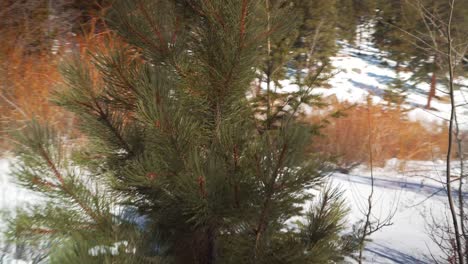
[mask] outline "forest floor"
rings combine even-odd
[[[384,228],[370,236],[371,241],[367,244],[365,252],[365,263],[398,263],[405,264],[434,263],[431,256],[439,257],[441,254],[440,250],[432,240],[429,234],[431,223],[444,221],[447,213],[446,191],[441,183],[444,176],[444,162],[418,162],[414,161],[406,162],[395,160],[389,160],[384,168],[377,168],[373,171],[375,194],[373,200],[373,218],[382,219],[392,215],[392,225]],[[338,186],[343,190],[347,203],[351,210],[346,222],[350,231],[353,224],[360,220],[364,219],[364,212],[367,207],[367,199],[371,189],[371,179],[369,169],[363,166],[352,170],[349,174],[333,173],[330,177],[333,186]],[[0,163],[0,208],[11,210],[25,202],[35,200],[34,196],[14,185],[10,175],[10,161],[4,158]],[[5,227],[4,223],[0,223],[0,228]],[[463,195],[468,197],[468,192]]]
[[[431,109],[425,109],[430,88],[431,77],[428,73],[427,82],[417,83],[411,79],[412,75],[404,63],[400,64],[400,71],[398,75],[395,70],[396,62],[386,58],[386,54],[375,47],[371,40],[371,32],[365,31],[361,40],[354,45],[341,41],[337,42],[340,48],[336,56],[329,58],[333,69],[327,82],[327,87],[314,88],[312,92],[321,95],[325,98],[335,97],[339,102],[347,102],[357,104],[365,104],[369,96],[374,103],[386,106],[388,102],[384,99],[385,90],[399,77],[403,82],[405,87],[406,102],[401,106],[407,111],[408,118],[412,121],[419,121],[429,126],[444,124],[450,116],[450,109],[449,96],[447,92],[446,80],[448,76],[439,76],[435,97],[431,102]],[[460,129],[468,131],[468,79],[459,77],[455,81],[455,98],[459,120]],[[276,91],[285,93],[299,90],[293,80],[283,80],[278,83],[282,86],[274,87]],[[266,90],[266,84],[262,82],[262,88]]]
[[[373,216],[382,220],[393,214],[391,225],[371,235],[371,240],[366,247],[365,263],[395,263],[406,264],[435,263],[434,258],[442,257],[442,251],[431,238],[430,233],[433,225],[447,222],[448,212],[446,190],[443,184],[445,175],[445,162],[440,160],[418,161],[410,161],[406,162],[392,159],[382,168],[374,168],[373,173],[375,180],[374,211]],[[330,81],[331,89],[318,89],[323,95],[335,95],[339,101],[349,101],[353,103],[365,103],[367,96],[371,96],[374,102],[385,105],[388,103],[383,99],[384,89],[398,77],[394,69],[396,62],[386,59],[384,54],[374,47],[368,40],[367,34],[357,46],[341,43],[342,47],[337,56],[331,59],[337,73]],[[407,110],[407,116],[410,120],[422,122],[429,130],[434,124],[444,125],[450,114],[450,107],[443,80],[437,84],[437,98],[433,99],[430,111],[425,108],[430,87],[428,75],[428,82],[416,84],[411,80],[411,72],[402,71],[399,75],[408,87],[406,93],[407,98],[404,106]],[[350,226],[360,219],[364,219],[368,196],[371,190],[370,168],[361,166],[347,174],[334,173],[331,177],[333,183],[342,187],[352,212],[349,221]],[[468,131],[468,110],[467,105],[468,79],[457,79],[460,88],[455,93],[456,105],[464,105],[457,109],[460,128]],[[453,168],[456,175],[457,168]]]
[[[435,263],[434,258],[441,258],[443,252],[431,238],[431,226],[437,223],[446,223],[448,218],[447,193],[443,185],[445,174],[445,162],[437,159],[425,161],[402,161],[393,159],[386,162],[384,168],[374,168],[373,173],[375,178],[374,185],[375,190],[373,210],[373,218],[382,220],[392,215],[391,225],[371,235],[365,251],[365,263],[387,263],[410,264]],[[402,79],[406,87],[406,102],[402,105],[409,120],[422,123],[428,130],[446,125],[451,111],[444,79],[437,82],[436,98],[431,101],[431,109],[425,109],[430,86],[430,76],[428,75],[427,82],[417,83],[411,80],[412,72],[401,70],[398,76],[395,69],[396,62],[385,58],[386,54],[377,49],[370,41],[370,32],[364,30],[362,39],[355,46],[340,41],[341,48],[335,57],[330,58],[334,69],[333,74],[328,83],[330,87],[315,88],[313,93],[320,94],[325,98],[333,97],[340,102],[348,102],[354,104],[365,104],[370,97],[374,103],[384,106],[389,104],[383,97],[385,89],[398,77]],[[348,228],[351,229],[353,224],[365,218],[368,197],[371,191],[371,173],[368,167],[362,166],[352,170],[349,174],[333,173],[330,178],[332,183],[342,188],[352,212],[348,220]],[[468,79],[460,78],[456,80],[458,89],[454,92],[460,129],[466,133],[468,129]],[[278,92],[295,92],[298,88],[291,80],[280,81],[281,87],[276,87]],[[462,195],[468,197],[468,192]],[[456,175],[457,168],[453,168]]]
[[[432,225],[446,222],[448,214],[446,190],[443,184],[445,169],[443,162],[421,161],[402,162],[397,160],[389,160],[384,168],[377,168],[373,171],[374,179],[373,220],[383,220],[391,216],[391,225],[383,228],[370,236],[371,241],[366,245],[365,263],[398,263],[405,264],[434,263],[433,257],[438,258],[442,255],[440,248],[432,240],[430,234]],[[339,186],[343,189],[347,202],[351,209],[351,214],[348,220],[348,228],[352,228],[353,223],[365,218],[368,197],[371,191],[371,178],[369,168],[360,167],[347,174],[335,173],[331,175],[332,184]],[[468,197],[468,193],[464,193],[463,197]]]

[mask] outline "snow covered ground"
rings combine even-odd
[[[332,77],[328,81],[330,88],[314,88],[313,93],[322,95],[325,97],[334,96],[339,102],[366,103],[368,95],[372,98],[372,102],[386,105],[387,103],[383,98],[385,89],[394,81],[397,75],[394,69],[396,62],[385,58],[385,54],[373,46],[368,30],[363,33],[363,40],[354,46],[342,41],[338,42],[340,49],[336,56],[329,58],[334,69]],[[412,73],[407,71],[402,71],[398,74],[404,82],[407,89],[407,98],[404,107],[408,109],[408,118],[413,121],[419,121],[427,125],[436,124],[441,124],[449,118],[451,109],[448,98],[446,84],[438,79],[436,97],[431,101],[431,110],[425,109],[429,92],[431,76],[427,75],[427,82],[416,84],[410,80]],[[468,79],[459,77],[455,83],[461,86],[460,90],[456,90],[454,95],[459,119],[460,129],[468,130]],[[281,87],[276,87],[277,92],[292,92],[298,90],[298,86],[290,80],[279,81]],[[262,88],[266,90],[266,84],[262,82]]]
[[[25,190],[17,187],[12,178],[10,172],[11,159],[0,159],[0,211],[9,212],[13,211],[17,206],[19,206],[26,201],[32,201],[34,196],[29,193]],[[29,264],[26,262],[21,260],[13,259],[9,255],[3,256],[3,244],[1,235],[0,238],[0,260],[1,264]],[[3,232],[7,224],[0,219],[0,232]]]
[[[374,217],[383,219],[393,214],[391,226],[385,227],[371,236],[372,241],[366,246],[365,263],[398,263],[405,264],[434,263],[430,255],[437,257],[441,256],[441,251],[429,236],[429,225],[433,224],[433,218],[444,222],[447,211],[446,192],[441,182],[444,176],[444,164],[440,162],[410,162],[405,165],[395,160],[390,160],[384,168],[374,169],[375,185],[374,206]],[[333,183],[340,186],[345,192],[348,204],[351,208],[351,214],[349,218],[350,225],[356,221],[364,218],[363,212],[367,206],[367,198],[371,190],[371,184],[370,171],[365,168],[358,168],[347,175],[338,173],[334,173],[331,178]],[[402,170],[401,166],[405,166]]]
[[[409,162],[404,164],[396,160],[390,160],[384,168],[375,168],[374,173],[375,181],[374,216],[382,219],[393,213],[392,226],[385,227],[371,236],[372,241],[368,243],[365,253],[365,263],[395,263],[408,264],[433,263],[430,257],[430,253],[438,257],[441,252],[429,237],[427,227],[431,220],[431,216],[438,218],[444,217],[446,210],[446,193],[440,182],[443,176],[443,162]],[[370,173],[367,168],[361,167],[354,170],[349,174],[334,173],[330,178],[333,184],[341,187],[351,209],[351,213],[348,218],[349,227],[364,216],[362,212],[367,206],[367,198],[370,192]],[[15,187],[9,174],[9,163],[7,159],[0,160],[0,208],[11,209],[32,197],[25,192]],[[0,223],[0,228],[5,226]],[[7,262],[11,263],[21,263],[19,262]]]
[[[348,101],[354,103],[360,103],[365,102],[368,95],[372,97],[373,102],[377,103],[388,104],[383,98],[385,90],[388,86],[397,76],[395,70],[391,67],[396,65],[395,61],[381,58],[381,53],[378,49],[374,48],[372,43],[364,41],[360,45],[359,49],[341,41],[342,48],[338,54],[332,58],[332,64],[338,73],[330,80],[331,89],[320,88],[315,91],[327,95],[335,95],[339,101]],[[431,103],[431,110],[425,109],[430,86],[430,76],[427,77],[427,82],[416,84],[410,80],[412,73],[403,71],[399,75],[404,81],[407,88],[405,108],[411,109],[408,114],[410,119],[414,121],[420,121],[426,123],[441,123],[450,117],[450,105],[448,99],[448,95],[442,92],[446,90],[446,86],[442,83],[438,81],[436,95],[442,99],[434,98]],[[461,89],[455,91],[455,97],[456,105],[462,105],[467,104],[468,80],[460,78],[456,82],[462,85]],[[458,108],[460,128],[468,129],[468,108],[464,106]]]
[[[442,161],[409,162],[404,164],[396,160],[390,160],[385,167],[374,170],[375,182],[375,217],[384,218],[394,212],[393,225],[386,227],[371,236],[372,241],[366,246],[366,263],[435,263],[430,254],[436,257],[441,256],[441,251],[428,235],[429,227],[434,220],[446,221],[446,214],[448,213],[446,191],[441,183],[444,181],[445,165]],[[347,101],[353,103],[365,103],[369,95],[375,103],[388,104],[383,98],[384,91],[397,75],[392,67],[397,64],[393,61],[382,58],[382,53],[369,42],[368,32],[364,33],[364,40],[355,47],[341,41],[341,49],[331,61],[337,72],[329,82],[331,88],[319,88],[314,91],[327,96],[335,96],[340,101]],[[412,72],[400,72],[400,76],[405,81],[408,88],[406,106],[409,119],[428,125],[435,123],[440,125],[448,119],[451,110],[447,96],[443,92],[447,88],[439,81],[436,94],[441,98],[434,98],[431,104],[432,110],[425,109],[430,85],[430,75],[425,83],[415,84],[409,81]],[[367,206],[366,200],[370,192],[370,171],[365,168],[358,168],[348,175],[336,173],[332,176],[332,181],[343,188],[352,211],[349,222],[363,218],[363,209]],[[460,78],[455,81],[462,87],[454,92],[460,128],[468,131],[468,110],[467,106],[468,80]],[[286,90],[296,88],[287,83],[283,83]]]
[[[441,256],[441,251],[428,235],[429,227],[433,219],[445,221],[447,212],[446,191],[441,183],[445,173],[445,166],[443,161],[403,162],[391,159],[384,168],[374,170],[375,179],[374,216],[378,218],[384,218],[393,213],[392,225],[384,228],[371,236],[372,241],[367,245],[365,255],[366,259],[365,263],[393,263],[408,264],[435,263],[431,256],[437,257]],[[365,104],[369,95],[374,103],[388,105],[383,98],[385,89],[398,76],[393,68],[397,62],[383,58],[383,53],[370,42],[369,32],[364,32],[362,40],[356,47],[340,41],[340,51],[330,60],[336,72],[328,82],[331,88],[315,88],[313,92],[328,97],[334,97],[340,102],[360,103]],[[434,98],[431,103],[431,110],[425,109],[430,86],[430,75],[427,79],[427,83],[416,84],[410,81],[412,73],[401,71],[400,75],[407,87],[407,100],[403,107],[408,109],[408,118],[413,121],[418,121],[430,128],[432,124],[443,124],[449,118],[451,109],[445,93],[446,86],[438,81],[436,95],[440,98]],[[363,212],[367,205],[367,198],[371,190],[370,179],[370,171],[366,168],[357,168],[348,175],[335,173],[331,176],[332,183],[342,187],[352,212],[348,220],[350,226],[358,220],[364,218]],[[468,130],[468,79],[459,78],[455,81],[462,87],[455,92],[455,98],[459,122],[461,130]],[[280,81],[281,87],[275,87],[278,92],[292,92],[298,90],[298,86],[288,80]]]
[[[27,192],[23,189],[18,188],[15,183],[14,184],[10,175],[9,177],[10,171],[10,164],[9,160],[5,159],[0,159],[0,209],[4,209],[9,210],[13,209],[25,201],[30,197]],[[1,227],[1,221],[0,224]]]

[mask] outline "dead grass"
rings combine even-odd
[[[312,149],[321,153],[335,157],[338,164],[345,169],[358,164],[369,164],[371,150],[373,165],[382,166],[388,159],[395,158],[403,160],[430,160],[444,157],[447,146],[447,127],[435,125],[429,130],[427,124],[423,125],[418,122],[409,121],[406,117],[406,113],[397,107],[389,107],[375,104],[369,100],[366,104],[353,106],[347,103],[331,103],[331,110],[347,109],[344,116],[339,118],[328,118],[329,124],[324,127],[322,131],[323,136],[317,138],[314,142]],[[308,117],[308,121],[315,122],[324,119],[324,115]]]
[[[5,40],[6,45],[0,46],[0,149],[6,150],[10,144],[8,135],[13,131],[20,130],[24,122],[33,118],[46,121],[68,133],[74,133],[74,119],[72,115],[55,106],[49,101],[51,94],[61,83],[62,79],[58,67],[69,52],[77,52],[82,56],[86,56],[89,50],[97,48],[104,50],[114,39],[109,32],[101,30],[99,34],[94,33],[97,20],[92,20],[88,32],[78,36],[70,36],[69,45],[62,45],[55,55],[48,49],[34,53],[27,52],[25,48],[20,45],[15,45],[15,40],[13,34],[11,41]]]
[[[316,138],[312,147],[313,151],[317,151],[335,157],[339,165],[345,168],[361,163],[368,163],[371,149],[374,164],[383,165],[385,161],[391,158],[396,158],[404,160],[426,160],[443,157],[447,144],[447,128],[435,126],[431,130],[419,123],[405,119],[405,113],[397,108],[390,108],[374,104],[370,101],[365,105],[352,106],[346,103],[339,103],[335,101],[330,105],[331,111],[350,108],[345,112],[346,116],[339,118],[328,118],[329,124],[323,128],[322,132],[324,136]],[[72,130],[74,123],[73,117],[54,106],[49,101],[51,92],[61,81],[61,77],[58,71],[58,66],[63,57],[59,55],[53,55],[49,51],[29,54],[20,46],[12,45],[5,45],[9,42],[5,38],[0,49],[0,148],[8,146],[5,134],[11,130],[20,129],[22,122],[33,117],[46,120],[51,123],[57,124],[62,130]],[[89,32],[70,40],[77,47],[79,53],[83,56],[91,49],[99,48],[101,50],[110,49],[115,38],[108,32],[100,30],[101,34],[96,34],[95,25],[100,21],[92,20],[89,28]],[[308,122],[317,122],[327,117],[324,114],[307,117]],[[14,39],[16,34],[3,34]],[[62,52],[70,47],[62,47]]]

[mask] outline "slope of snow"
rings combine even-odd
[[[394,81],[397,75],[393,67],[396,62],[383,58],[381,52],[373,47],[373,44],[369,42],[362,42],[358,49],[346,43],[340,42],[342,47],[337,55],[331,59],[334,67],[338,73],[331,78],[329,82],[332,88],[328,89],[316,89],[324,95],[335,94],[339,101],[346,101],[354,103],[365,103],[367,96],[371,96],[374,103],[388,104],[383,98],[385,89]],[[424,123],[441,123],[448,119],[450,115],[450,105],[448,99],[448,95],[443,92],[447,90],[445,84],[438,83],[436,93],[442,100],[434,98],[431,103],[431,110],[425,109],[430,86],[430,76],[427,77],[427,83],[422,83],[416,84],[410,80],[412,72],[400,72],[400,76],[405,82],[407,90],[406,94],[407,96],[405,107],[411,109],[408,114],[410,119],[414,121],[420,121]],[[461,128],[468,129],[468,108],[464,105],[468,103],[466,95],[468,91],[468,80],[460,78],[455,82],[462,85],[461,89],[455,91],[455,100],[456,104],[461,106],[457,108]]]
[[[410,162],[403,171],[398,172],[400,163],[390,161],[385,168],[374,170],[375,183],[375,194],[373,200],[373,216],[380,219],[393,215],[390,226],[384,228],[370,236],[371,241],[367,244],[365,253],[366,263],[433,263],[431,254],[437,258],[441,257],[441,249],[430,239],[428,226],[432,224],[432,218],[444,221],[447,211],[446,192],[440,181],[443,176],[443,163],[435,164],[431,162]],[[332,177],[333,183],[340,186],[344,191],[348,204],[351,208],[351,214],[349,218],[349,225],[363,218],[367,205],[367,199],[371,190],[371,185],[370,171],[361,168],[354,171],[349,175],[335,173]]]
[[[10,175],[10,161],[6,159],[0,159],[0,209],[12,210],[18,205],[25,201],[28,201],[30,197],[26,190],[18,188]]]
[[[17,206],[19,206],[25,202],[30,202],[35,200],[35,196],[30,193],[24,189],[18,187],[14,182],[10,174],[11,173],[10,168],[12,160],[10,159],[0,159],[0,211],[12,213]],[[1,261],[2,264],[29,264],[30,262],[25,261],[13,258],[7,254]],[[0,233],[0,258],[4,253],[2,252],[3,248],[3,239]],[[0,219],[0,232],[3,232],[6,226],[2,219]]]
[[[406,165],[404,172],[397,172],[402,163],[396,160],[390,160],[385,168],[375,169],[374,173],[375,177],[374,216],[380,218],[384,218],[390,214],[395,214],[392,220],[393,225],[384,228],[371,236],[372,241],[366,246],[365,263],[430,263],[429,252],[438,257],[441,251],[431,242],[426,229],[431,214],[436,217],[442,217],[446,209],[445,192],[439,182],[442,178],[443,163],[423,162],[411,162]],[[370,191],[370,172],[365,168],[358,168],[349,175],[337,173],[333,174],[331,178],[333,184],[343,189],[346,200],[351,209],[351,213],[348,219],[348,227],[351,228],[352,224],[363,218],[363,212],[367,206],[366,202]],[[26,192],[14,186],[10,177],[9,160],[0,160],[0,189],[2,194],[0,204],[2,208],[13,209],[16,205],[20,205],[23,201],[30,200],[32,196]],[[8,263],[27,263],[11,259]]]
[[[328,83],[331,88],[314,88],[313,93],[320,94],[325,97],[334,96],[339,102],[361,103],[365,104],[369,96],[374,103],[387,105],[387,101],[383,99],[384,91],[395,79],[397,75],[394,69],[396,62],[385,58],[385,54],[374,47],[367,32],[364,36],[364,40],[354,46],[342,41],[338,42],[340,49],[336,56],[330,58],[334,71]],[[446,85],[439,80],[437,84],[436,98],[431,101],[431,110],[425,109],[430,86],[430,76],[428,75],[426,83],[420,83],[416,84],[410,80],[412,72],[400,71],[399,77],[404,81],[407,90],[405,108],[409,109],[408,114],[409,119],[413,121],[419,121],[427,125],[434,124],[442,124],[449,118],[451,109],[448,98]],[[454,82],[460,86],[460,90],[455,90],[454,98],[456,103],[460,129],[468,130],[468,80],[460,77]],[[274,83],[270,85],[277,91],[285,93],[297,91],[298,87],[293,81],[285,80],[279,82],[282,87],[275,87]],[[266,90],[266,84],[262,82],[262,88]]]

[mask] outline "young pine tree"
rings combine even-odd
[[[317,72],[317,71],[320,66],[329,64],[329,58],[335,54],[337,50],[336,42],[337,36],[336,32],[337,20],[337,2],[333,0],[328,1],[324,0],[314,1],[308,1],[294,0],[295,9],[299,16],[299,35],[295,45],[298,50],[299,55],[297,60],[300,68],[304,68],[313,73]]]
[[[439,85],[446,83],[448,68],[445,58],[445,53],[448,48],[448,43],[446,39],[446,27],[439,26],[438,21],[448,21],[450,14],[450,8],[447,8],[447,2],[442,0],[422,0],[414,2],[407,0],[407,13],[418,15],[412,16],[413,20],[411,23],[412,27],[408,29],[406,33],[410,36],[412,43],[416,48],[411,57],[409,64],[409,68],[413,73],[412,80],[416,83],[424,82],[430,83],[430,87],[427,100],[426,108],[430,109],[433,98],[437,97],[437,90],[445,90]],[[468,23],[465,16],[468,12],[467,5],[457,3],[457,8],[453,10],[452,19],[452,27],[453,43],[454,47],[466,47],[466,37],[468,34]],[[463,59],[463,55],[457,52],[457,56],[454,61],[457,65]],[[456,74],[465,74],[462,70]]]
[[[312,197],[308,189],[321,187],[326,170],[325,161],[305,151],[314,132],[312,127],[297,122],[289,112],[279,119],[279,126],[269,127],[256,117],[246,94],[254,78],[265,39],[278,25],[269,23],[257,12],[264,12],[263,1],[236,0],[186,1],[144,0],[119,0],[114,3],[108,21],[124,44],[112,46],[111,51],[93,53],[90,60],[74,59],[63,67],[65,87],[58,92],[55,101],[78,117],[80,130],[88,140],[81,150],[73,152],[65,138],[48,126],[34,122],[18,137],[19,149],[15,174],[22,185],[38,193],[42,202],[19,211],[10,222],[10,237],[38,246],[47,245],[50,263],[327,263],[340,261],[349,248],[341,237],[346,209],[337,191],[326,191],[316,205],[306,211],[301,205]],[[303,217],[307,220],[295,228],[288,221],[293,217]]]
[[[375,14],[376,4],[376,0],[342,0],[336,1],[337,17],[337,30],[339,39],[348,41],[348,43],[353,44],[359,44],[363,39],[363,29],[357,30],[361,27],[367,27],[369,22],[374,18]]]
[[[383,97],[389,104],[393,104],[399,106],[400,106],[405,102],[406,98],[406,90],[405,83],[402,79],[402,77],[398,74],[394,80],[388,84],[387,88],[385,89]]]
[[[397,1],[381,1],[377,2],[378,8],[376,13],[374,31],[372,37],[377,48],[387,53],[386,57],[395,61],[396,62],[395,71],[399,73],[401,64],[409,61],[417,49],[410,40],[408,35],[403,31],[411,31],[414,21],[414,13],[410,12],[408,4],[405,0],[401,0]]]

